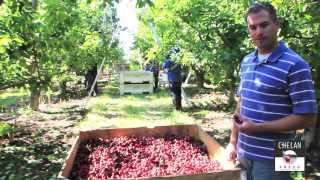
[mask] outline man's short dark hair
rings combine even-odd
[[[268,2],[258,2],[256,3],[249,7],[249,8],[246,13],[245,17],[245,21],[247,22],[247,18],[249,15],[249,14],[253,13],[257,13],[263,10],[267,11],[269,14],[271,18],[274,22],[277,22],[278,21],[277,17],[276,10],[273,5]]]

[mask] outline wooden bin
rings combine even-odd
[[[80,131],[79,135],[73,144],[69,152],[65,162],[58,176],[58,179],[66,179],[70,174],[72,169],[73,163],[77,154],[78,149],[81,142],[89,139],[104,138],[111,138],[121,136],[130,136],[134,135],[138,137],[145,136],[159,136],[167,134],[171,134],[187,136],[191,136],[196,139],[200,140],[206,145],[210,158],[214,158],[220,162],[223,168],[222,171],[207,173],[189,175],[171,176],[153,177],[149,177],[133,178],[136,179],[158,179],[197,180],[236,180],[240,179],[240,168],[235,168],[232,163],[226,160],[226,156],[224,148],[205,132],[197,125],[176,125],[172,126],[158,126],[151,128],[146,127],[132,128],[101,129],[92,130],[86,131]]]
[[[154,80],[153,73],[148,71],[124,71],[120,72],[120,84],[153,84],[154,82]]]
[[[133,94],[142,94],[146,93],[151,94],[153,93],[153,84],[120,84],[120,95],[122,95],[126,93]]]

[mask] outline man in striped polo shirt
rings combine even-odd
[[[248,9],[245,18],[250,36],[257,48],[256,50],[244,58],[241,65],[241,80],[238,92],[239,99],[235,115],[235,119],[230,138],[230,142],[227,148],[231,160],[238,159],[242,168],[241,175],[241,179],[268,180],[280,180],[291,179],[289,172],[275,172],[274,165],[274,140],[292,139],[295,135],[295,130],[302,129],[314,125],[316,118],[317,107],[314,89],[309,66],[299,55],[289,48],[281,41],[276,40],[279,28],[279,24],[274,7],[268,3],[256,3]]]

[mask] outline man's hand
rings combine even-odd
[[[241,116],[239,116],[235,115],[234,118],[234,123],[238,130],[242,132],[252,133],[256,133],[259,132],[260,128],[259,130],[259,124],[249,121],[251,120],[246,119]]]
[[[232,143],[229,143],[226,148],[226,152],[227,154],[228,160],[233,162],[234,163],[236,162],[237,158],[237,156],[236,145]]]

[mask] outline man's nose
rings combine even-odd
[[[256,31],[256,35],[260,36],[263,35],[264,30],[262,29],[264,28],[258,27],[257,27]]]

